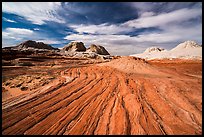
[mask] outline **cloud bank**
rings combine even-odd
[[[129,55],[143,52],[147,48],[154,45],[169,49],[186,40],[194,40],[199,43],[202,43],[202,2],[185,2],[181,3],[173,2],[157,2],[153,3],[137,2],[124,2],[122,3],[118,2],[114,3],[98,2],[100,3],[92,2],[85,3],[81,2],[56,3],[51,2],[47,3],[29,2],[24,3],[22,2],[2,2],[2,8],[3,14],[2,19],[3,23],[2,28],[2,44],[5,45],[13,44],[29,38],[43,41],[49,44],[56,44],[60,47],[64,46],[65,43],[69,43],[71,41],[83,41],[87,47],[92,43],[99,44],[106,47],[110,53],[120,55]],[[18,19],[21,17],[22,21]],[[17,27],[11,27],[15,25]]]

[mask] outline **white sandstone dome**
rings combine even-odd
[[[181,43],[171,50],[172,51],[186,49],[200,48],[201,48],[201,45],[198,44],[194,41],[186,41],[182,43]]]
[[[161,48],[155,47],[151,47],[146,49],[145,52],[138,54],[130,55],[133,56],[138,57],[146,59],[162,59],[166,58],[173,59],[171,58],[188,59],[195,59],[202,60],[202,46],[198,44],[194,41],[191,41],[189,40],[182,43],[181,43],[174,48],[169,51],[166,50]]]
[[[158,52],[165,51],[165,49],[158,47],[149,47],[151,48],[147,48],[144,52],[145,53]]]

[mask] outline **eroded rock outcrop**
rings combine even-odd
[[[62,50],[67,51],[80,51],[78,52],[86,51],[86,47],[85,47],[83,42],[73,42],[69,43],[69,44],[64,46]]]
[[[152,47],[148,48],[144,51],[145,53],[156,52],[167,51],[165,49],[158,47]]]
[[[38,42],[30,40],[28,40],[26,41],[21,43],[14,48],[21,49],[33,48],[36,49],[42,49],[53,50],[57,50],[57,48],[55,48],[49,45],[42,42]]]
[[[170,50],[166,50],[161,48],[153,47],[147,48],[143,53],[131,55],[129,56],[133,56],[148,59],[148,60],[155,59],[193,59],[202,60],[202,46],[198,44],[194,41],[191,41],[189,40],[182,43],[181,43],[172,49]]]
[[[170,50],[173,51],[179,51],[188,49],[191,50],[196,49],[200,49],[203,47],[200,45],[194,41],[193,41],[187,40],[189,41],[186,41],[182,43],[181,43],[174,48]]]
[[[110,55],[108,52],[103,46],[93,44],[91,45],[90,46],[87,50],[89,52],[94,52],[101,55]]]

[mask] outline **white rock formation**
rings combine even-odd
[[[158,47],[152,47],[148,48],[144,51],[145,53],[158,52],[165,51],[165,49]]]
[[[170,50],[169,51],[161,48],[155,47],[151,47],[146,49],[144,53],[131,55],[129,56],[133,56],[143,58],[148,60],[155,59],[165,59],[163,58],[170,59],[176,58],[183,59],[197,59],[202,60],[202,46],[197,44],[195,41],[186,41],[178,45],[174,48]]]

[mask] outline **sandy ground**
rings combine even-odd
[[[18,69],[3,68],[3,75],[5,79],[3,83],[3,91],[2,95],[3,99],[2,104],[2,135],[20,134],[39,135],[43,134],[50,135],[84,135],[124,135],[129,134],[133,135],[146,134],[150,135],[171,134],[202,134],[202,61],[176,60],[171,61],[167,60],[162,60],[146,61],[132,57],[123,57],[104,63],[83,63],[85,60],[80,63],[60,63],[54,67],[45,66],[35,67],[37,66]],[[12,89],[8,86],[18,84],[20,79],[26,83],[30,75],[32,83],[36,83],[36,87],[32,85],[27,85],[29,90],[21,91],[19,86]],[[43,85],[40,85],[51,77],[55,77]],[[11,83],[5,87],[6,82]],[[39,80],[45,78],[40,83]],[[38,75],[40,78],[36,79]]]

